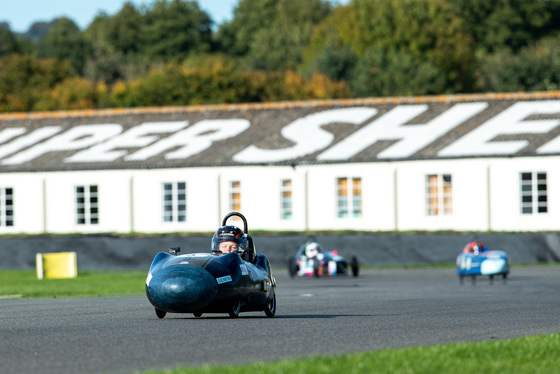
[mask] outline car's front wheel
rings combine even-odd
[[[240,298],[236,298],[234,302],[230,308],[229,312],[229,316],[232,318],[236,318],[239,316],[241,305]]]
[[[264,311],[267,317],[274,317],[276,312],[276,299],[275,294],[274,294],[270,302],[265,306]]]
[[[155,307],[155,312],[157,317],[161,319],[163,319],[165,316],[167,312],[163,310],[156,308]]]

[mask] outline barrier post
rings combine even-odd
[[[39,280],[44,279],[52,279],[75,278],[77,277],[77,257],[76,252],[60,252],[56,253],[36,253],[36,265],[37,277]]]

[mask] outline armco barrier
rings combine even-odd
[[[166,251],[171,247],[181,247],[181,253],[210,252],[211,235],[203,236],[178,236],[124,237],[108,235],[86,235],[82,236],[40,236],[0,238],[0,269],[35,269],[35,256],[36,252],[47,253],[66,251],[76,251],[78,268],[86,270],[109,269],[148,269],[152,259],[159,251]],[[316,238],[326,250],[338,250],[341,255],[348,257],[355,255],[363,265],[404,265],[454,263],[457,256],[467,242],[474,239],[473,234],[398,234],[370,234],[316,235]],[[483,241],[491,249],[499,249],[507,252],[512,263],[525,263],[529,264],[560,261],[560,233],[489,233],[476,235],[476,239]],[[301,244],[307,239],[307,235],[253,235],[257,252],[267,254],[273,267],[285,267],[289,257],[294,255]]]

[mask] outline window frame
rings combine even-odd
[[[187,222],[187,183],[184,181],[178,181],[174,182],[162,182],[162,223],[183,223]]]
[[[291,179],[281,179],[281,194],[280,199],[281,197],[280,206],[281,212],[280,216],[281,220],[289,220],[293,219],[293,183]]]
[[[542,171],[529,171],[527,172],[520,172],[519,175],[520,210],[519,211],[521,215],[548,214],[548,177],[546,172]]]
[[[426,216],[434,217],[437,216],[448,216],[453,215],[453,178],[451,173],[432,173],[430,174],[426,174],[425,181],[425,212]]]
[[[74,187],[75,197],[75,223],[80,226],[87,225],[98,225],[100,220],[99,209],[99,186],[95,183],[90,185],[78,185]],[[82,198],[83,202],[80,202],[80,198]]]
[[[362,177],[336,177],[336,214],[337,218],[342,219],[363,218],[363,198]]]
[[[0,227],[12,227],[15,225],[14,218],[14,191],[13,187],[0,187]]]

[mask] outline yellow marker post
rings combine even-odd
[[[73,278],[77,278],[77,259],[76,252],[60,252],[56,253],[36,253],[36,267],[38,279],[52,279]]]

